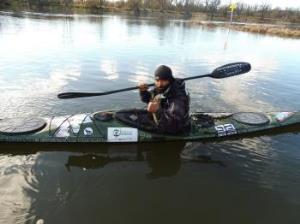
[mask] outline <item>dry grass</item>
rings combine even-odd
[[[273,35],[285,37],[300,38],[300,29],[294,29],[282,26],[274,27],[276,26],[257,25],[236,25],[232,26],[232,29],[242,31],[255,33]]]

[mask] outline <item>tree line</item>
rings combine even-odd
[[[30,9],[38,9],[53,6],[57,6],[67,8],[77,7],[81,8],[91,8],[104,11],[110,11],[114,9],[132,11],[136,15],[152,12],[154,11],[164,13],[181,13],[187,18],[191,17],[193,14],[202,13],[206,15],[208,19],[224,19],[229,17],[230,13],[228,5],[221,5],[221,0],[119,0],[115,1],[105,0],[1,0],[0,4],[0,8],[16,8],[20,7]],[[251,5],[237,2],[234,15],[237,20],[246,22],[254,18],[261,21],[272,20],[278,20],[287,22],[298,23],[300,22],[300,13],[299,9],[288,8],[284,9],[278,8],[272,8],[270,4],[264,3],[257,5]]]

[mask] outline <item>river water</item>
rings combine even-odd
[[[288,131],[219,142],[197,142],[141,144],[56,146],[50,145],[0,145],[0,223],[185,223],[297,223],[299,219],[300,203],[300,129],[288,129]],[[172,68],[176,77],[184,77],[209,73],[215,68],[229,62],[246,61],[252,64],[252,72],[240,76],[219,80],[208,78],[187,82],[187,88],[191,96],[191,111],[222,112],[253,111],[291,111],[300,110],[299,92],[300,40],[233,31],[229,32],[224,28],[212,28],[193,25],[184,21],[158,18],[138,18],[121,15],[77,15],[73,16],[40,14],[29,14],[17,15],[0,12],[0,118],[10,118],[20,116],[53,116],[132,107],[144,107],[136,91],[100,97],[65,100],[56,99],[57,94],[64,91],[103,91],[133,86],[140,82],[152,82],[154,69],[161,64],[167,64]]]

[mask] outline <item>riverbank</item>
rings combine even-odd
[[[32,11],[22,11],[23,8],[19,8],[12,11],[1,11],[4,13],[13,14],[14,16],[35,15],[40,15],[44,13],[55,16],[59,15],[70,16],[77,14],[84,14],[100,15],[104,13],[110,13],[123,14],[135,16],[139,17],[143,17],[166,19],[178,19],[184,21],[193,25],[206,26],[211,28],[218,27],[223,27],[228,28],[239,31],[255,33],[263,35],[268,35],[284,37],[291,38],[300,38],[300,25],[291,23],[283,23],[280,21],[271,21],[275,24],[263,23],[259,23],[257,19],[253,18],[245,22],[240,18],[235,18],[237,22],[229,23],[226,18],[220,17],[215,17],[213,21],[209,19],[211,18],[205,13],[195,13],[188,18],[185,13],[168,10],[163,11],[155,10],[147,10],[149,9],[140,10],[138,14],[135,12],[127,8],[114,7],[96,8],[86,8],[78,6],[76,7],[68,8],[54,7],[48,8],[44,8],[38,12],[36,8]]]
[[[197,25],[201,25],[213,28],[214,27],[223,27],[238,31],[248,32],[260,34],[264,35],[268,35],[284,37],[291,38],[300,38],[300,26],[295,24],[270,24],[248,23],[240,23],[236,22],[231,24],[229,22],[219,21],[202,21],[192,20],[191,23]]]

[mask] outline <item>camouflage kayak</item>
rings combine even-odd
[[[188,132],[172,135],[155,133],[138,123],[138,114],[133,110],[118,111],[120,112],[111,111],[107,111],[90,114],[81,114],[58,117],[46,118],[26,118],[4,119],[0,120],[0,142],[34,142],[65,143],[69,142],[80,143],[97,143],[136,142],[175,141],[181,140],[183,141],[225,138],[231,136],[241,136],[245,134],[258,132],[285,127],[297,124],[300,124],[300,112],[280,112],[258,113],[251,112],[227,113],[195,113],[191,114],[191,127]]]

